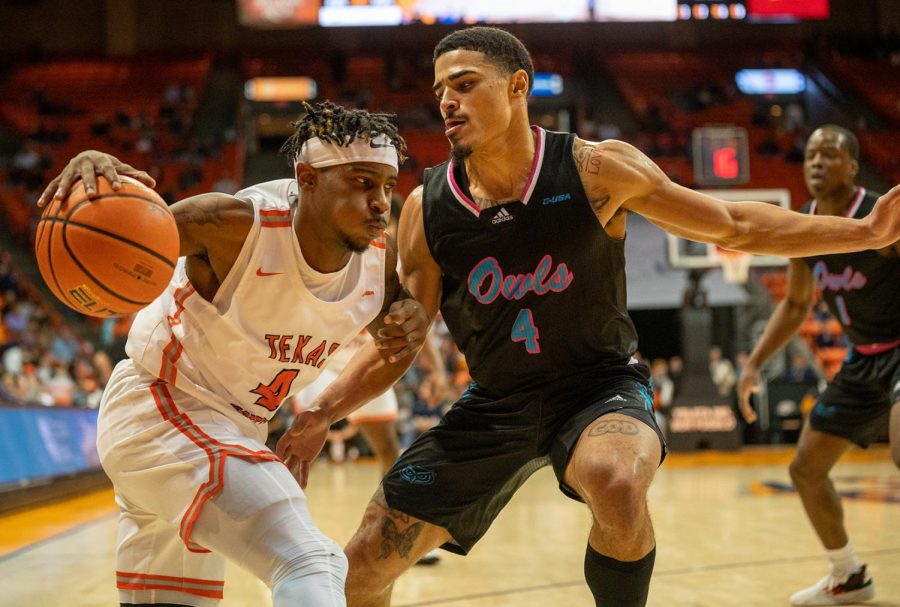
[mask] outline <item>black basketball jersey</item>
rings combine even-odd
[[[819,288],[830,310],[841,324],[845,333],[854,345],[864,345],[891,342],[900,338],[900,258],[881,255],[873,249],[859,252],[808,257],[803,259],[812,271],[814,282]],[[847,213],[847,217],[862,218],[870,213],[879,196],[859,187]],[[815,214],[815,200],[802,207],[801,212]]]
[[[637,335],[626,309],[624,241],[608,237],[589,204],[572,157],[574,135],[534,129],[536,140],[535,156],[529,180],[520,199],[481,210],[470,195],[463,165],[450,161],[425,171],[423,205],[425,233],[431,254],[442,270],[442,314],[467,362],[472,378],[484,389],[506,393],[527,389],[558,378],[627,361],[637,349]]]

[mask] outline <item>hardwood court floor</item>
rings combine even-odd
[[[824,555],[804,516],[797,495],[785,493],[790,449],[766,450],[724,454],[672,455],[659,472],[648,499],[658,538],[658,553],[649,607],[766,607],[786,605],[790,593],[819,579],[826,569]],[[396,584],[394,607],[594,607],[580,572],[590,516],[584,507],[561,496],[551,472],[545,468],[527,483],[467,558],[447,554],[437,566],[414,568]],[[103,491],[55,505],[0,518],[0,607],[108,607],[116,605],[114,578],[115,515],[111,492]],[[850,453],[835,471],[840,490],[857,491],[862,497],[844,500],[845,515],[854,544],[874,572],[880,607],[900,607],[900,477],[883,447]],[[324,531],[343,544],[350,537],[378,480],[377,467],[370,463],[316,466],[308,493],[314,518]],[[258,580],[233,566],[226,577],[224,607],[270,606],[268,591]]]

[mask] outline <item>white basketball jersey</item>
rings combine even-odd
[[[341,300],[327,302],[316,297],[304,284],[300,270],[305,264],[292,224],[298,201],[296,180],[284,178],[243,189],[235,195],[253,203],[255,220],[238,257],[210,304],[197,293],[186,276],[185,258],[180,258],[169,286],[155,301],[139,312],[133,324],[126,347],[127,355],[149,372],[231,415],[236,411],[253,422],[263,423],[270,419],[282,401],[316,379],[330,358],[379,315],[384,302],[386,241],[383,234],[362,254],[352,254],[348,276],[356,277],[356,283]]]

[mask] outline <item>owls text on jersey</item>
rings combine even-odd
[[[297,184],[292,178],[258,184],[237,192],[236,196],[254,204],[254,223],[235,262],[211,303],[199,296],[186,276],[185,257],[179,260],[172,280],[164,293],[135,317],[126,348],[128,355],[149,372],[231,415],[236,411],[256,423],[266,423],[284,400],[315,380],[332,355],[378,315],[384,302],[386,243],[382,234],[363,254],[353,254],[347,272],[354,283],[340,300],[322,301],[307,288],[302,278],[303,268],[308,270],[293,228],[293,215],[298,203]]]
[[[895,347],[900,339],[900,317],[897,313],[896,303],[900,298],[900,259],[893,255],[883,255],[873,249],[847,253],[811,256],[802,259],[811,271],[813,280],[832,313],[841,324],[844,333],[859,351],[865,354],[873,354]],[[865,217],[873,210],[879,196],[859,186],[844,215],[859,219]],[[816,214],[817,205],[814,199],[800,210],[805,213]]]

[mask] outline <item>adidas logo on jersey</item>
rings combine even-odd
[[[514,218],[505,208],[501,208],[495,215],[491,221],[492,224],[496,225],[504,222],[513,220]]]

